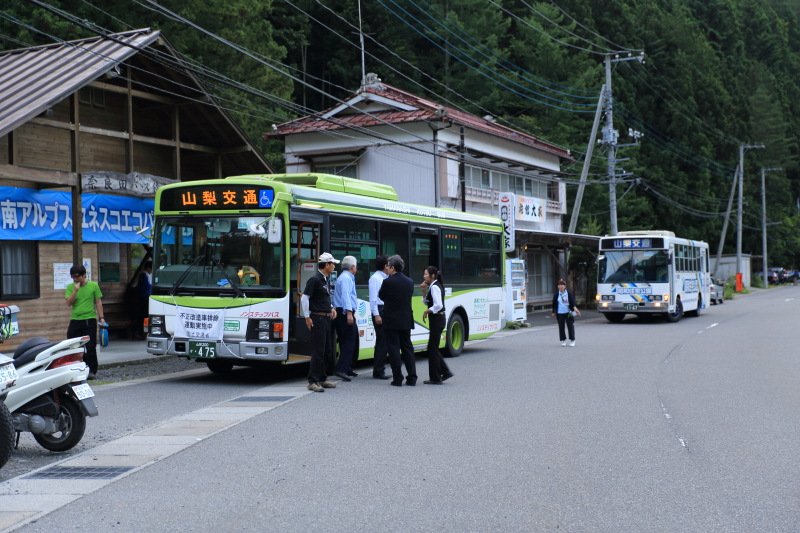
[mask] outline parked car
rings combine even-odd
[[[710,299],[712,304],[720,304],[724,303],[724,288],[725,282],[719,279],[712,278],[712,283],[710,286]]]
[[[780,267],[772,267],[767,269],[767,276],[769,284],[779,284],[783,282],[784,274],[784,269]]]

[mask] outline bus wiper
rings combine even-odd
[[[212,265],[216,266],[220,269],[227,280],[236,293],[237,297],[244,296],[243,292],[237,284],[229,277],[228,273],[224,267],[223,268],[219,259],[212,255],[211,259]]]
[[[196,266],[207,254],[204,253],[197,256],[187,269],[183,272],[173,285],[169,292],[170,296],[174,296],[175,292],[188,275],[192,268]]]

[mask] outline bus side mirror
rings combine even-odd
[[[595,262],[599,264],[601,261],[605,260],[605,256],[604,255],[600,255],[596,257]]]
[[[283,232],[282,227],[282,220],[278,218],[272,218],[268,220],[267,229],[267,239],[270,244],[277,244],[281,243],[282,239]]]

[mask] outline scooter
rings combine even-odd
[[[5,403],[13,418],[14,429],[17,433],[17,445],[20,432],[31,432],[38,443],[47,450],[59,452],[69,450],[79,443],[85,431],[87,417],[97,416],[98,412],[93,400],[94,393],[86,380],[90,370],[83,360],[84,346],[89,340],[89,335],[53,343],[44,337],[34,337],[23,342],[16,350],[13,356],[13,363],[18,374],[16,382],[8,391]]]
[[[12,358],[0,354],[0,467],[4,466],[10,458],[15,444],[15,428],[12,416],[4,402],[8,392],[8,388],[14,384],[18,377]]]

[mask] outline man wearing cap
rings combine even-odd
[[[329,253],[322,253],[318,260],[318,272],[308,280],[301,300],[301,304],[307,326],[311,333],[312,351],[308,377],[308,389],[317,392],[324,392],[324,388],[335,388],[336,385],[327,379],[326,368],[333,367],[333,356],[331,322],[336,316],[336,312],[332,305],[330,290],[330,276],[339,262]]]

